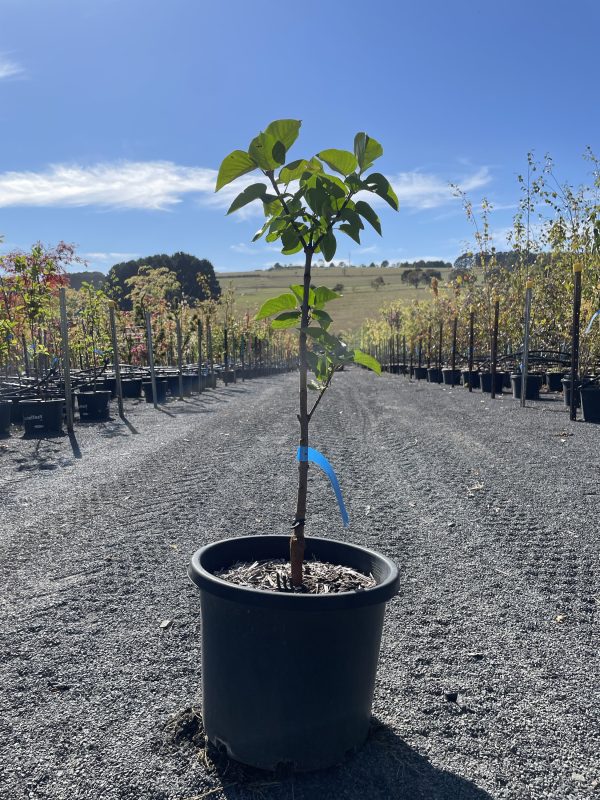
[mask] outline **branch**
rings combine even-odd
[[[325,384],[321,390],[319,395],[312,408],[308,415],[308,421],[310,422],[311,419],[324,394],[328,388],[330,384],[334,374],[338,369],[338,367],[334,367],[331,371]]]

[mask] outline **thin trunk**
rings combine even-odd
[[[311,276],[312,249],[306,248],[305,253],[304,286],[301,316],[301,331],[299,337],[300,385],[300,393],[299,397],[300,405],[299,421],[300,425],[300,439],[299,443],[301,448],[308,448],[309,438],[309,426],[307,388],[307,375],[308,371],[307,354],[307,337],[304,331],[308,325],[308,305]],[[307,499],[308,469],[308,460],[300,460],[298,466],[299,475],[296,512],[290,541],[291,585],[298,587],[302,585],[303,562],[305,546],[304,533]]]

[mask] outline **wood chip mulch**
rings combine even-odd
[[[374,587],[376,582],[372,575],[364,575],[351,568],[317,560],[309,560],[304,563],[304,581],[302,587],[294,588],[291,584],[289,562],[284,559],[270,559],[252,562],[237,562],[225,569],[215,573],[215,576],[240,586],[269,591],[295,592],[317,594],[352,592]]]

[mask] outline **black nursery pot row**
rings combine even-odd
[[[388,369],[395,374],[411,374],[414,379],[447,385],[459,385],[468,386],[470,377],[472,389],[479,389],[484,393],[491,393],[492,383],[492,372],[471,371],[447,368],[427,367],[397,365],[396,369]],[[545,384],[549,392],[562,392],[564,405],[570,408],[571,398],[571,380],[565,376],[565,371],[549,371],[543,374],[533,372],[527,375],[526,400],[540,400],[540,389]],[[584,421],[600,424],[600,385],[587,376],[576,381],[576,407],[582,409]],[[520,399],[522,388],[522,373],[496,372],[495,394],[501,395],[504,389],[511,389],[513,398]]]

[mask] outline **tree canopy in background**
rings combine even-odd
[[[182,296],[199,300],[216,299],[221,296],[221,289],[215,274],[213,264],[206,259],[200,259],[187,253],[177,252],[171,256],[164,254],[158,254],[117,264],[109,270],[104,288],[107,294],[117,300],[122,310],[131,310],[132,304],[130,296],[131,285],[126,282],[137,275],[141,267],[146,266],[153,268],[166,268],[174,273],[181,286]],[[204,280],[198,280],[200,275]]]

